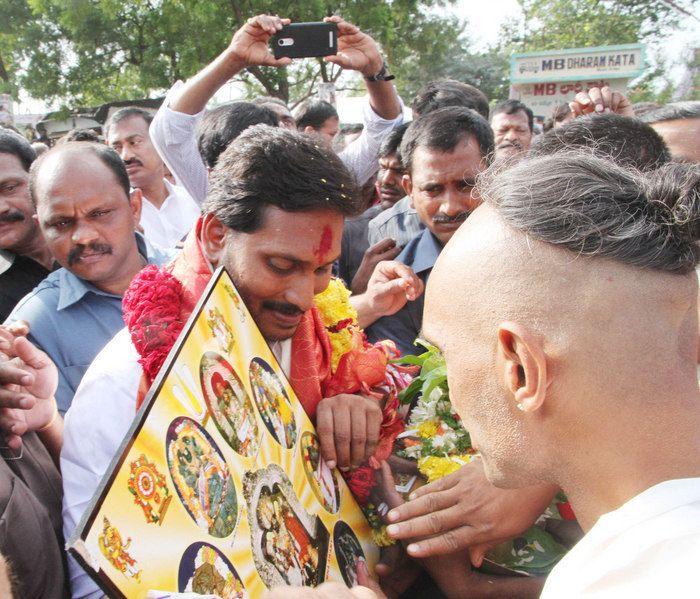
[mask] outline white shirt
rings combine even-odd
[[[549,575],[540,599],[575,599],[581,597],[632,599],[668,597],[695,597],[699,595],[696,569],[700,563],[700,477],[667,481],[654,486],[635,497],[616,510],[602,516],[591,530],[561,561]]]
[[[64,538],[68,541],[89,504],[112,460],[117,453],[136,415],[136,401],[142,370],[138,362],[138,354],[132,343],[128,330],[124,327],[100,352],[87,371],[80,384],[65,419],[64,438],[60,461],[63,484],[63,514]],[[69,555],[70,584],[73,598],[86,598],[95,599],[103,596],[102,592],[76,561]],[[283,370],[288,374],[291,357],[291,339],[272,344],[272,348]]]
[[[170,99],[183,85],[181,80],[173,85],[150,125],[150,135],[153,144],[179,185],[183,186],[197,203],[201,204],[206,197],[208,186],[208,172],[199,152],[195,135],[195,130],[205,111],[193,115],[177,112],[169,108]],[[392,120],[383,119],[374,112],[367,99],[363,109],[363,129],[362,134],[338,155],[361,187],[378,169],[378,157],[379,149],[384,139],[392,129],[402,124],[404,104],[400,99],[401,111],[398,117]]]
[[[165,179],[164,180],[168,195],[159,209],[145,197],[143,197],[141,219],[140,223],[144,230],[144,234],[150,243],[165,249],[175,247],[189,232],[194,225],[201,212],[199,206],[182,186],[174,185]]]

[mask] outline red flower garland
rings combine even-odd
[[[183,314],[183,288],[181,282],[170,273],[153,265],[149,265],[137,274],[123,298],[123,312],[125,322],[130,332],[133,343],[140,357],[139,362],[149,381],[153,381],[167,357],[183,328],[186,318]]]

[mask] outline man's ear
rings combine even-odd
[[[411,194],[412,192],[412,181],[411,177],[409,173],[405,173],[402,177],[401,183],[404,190],[406,194],[410,198],[410,204],[412,208],[415,208]]]
[[[140,223],[141,214],[142,210],[142,191],[138,188],[133,188],[130,194],[129,200],[136,227],[138,227]]]
[[[527,328],[519,324],[511,322],[504,322],[499,325],[498,332],[499,375],[506,389],[512,393],[517,408],[524,412],[533,412],[541,408],[545,400],[547,388],[547,358],[540,338]]]
[[[226,244],[226,237],[229,230],[214,214],[210,213],[203,216],[200,236],[200,240],[204,255],[214,267],[218,266],[221,262]]]
[[[312,135],[318,133],[318,131],[313,127],[309,125],[308,125],[304,127],[303,133],[310,134]]]

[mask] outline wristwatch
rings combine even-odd
[[[396,78],[391,74],[385,61],[383,61],[383,65],[379,72],[372,76],[365,76],[364,79],[371,82],[384,81],[390,81]]]

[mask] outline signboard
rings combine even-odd
[[[555,106],[571,101],[578,92],[594,87],[608,86],[614,90],[626,93],[628,81],[642,74],[645,68],[644,46],[636,44],[607,46],[516,54],[511,55],[511,97],[519,99],[532,109],[536,115],[550,116]]]
[[[577,93],[593,87],[609,86],[613,90],[626,93],[628,79],[592,79],[587,81],[565,82],[551,82],[519,85],[515,89],[515,97],[528,106],[535,115],[550,116],[554,108],[558,105],[572,101]]]
[[[211,594],[226,599],[259,598],[267,588],[284,584],[314,586],[328,579],[354,584],[360,559],[372,570],[379,556],[368,523],[339,473],[328,468],[320,455],[318,438],[310,421],[226,272],[218,269],[153,386],[119,452],[68,546],[71,552],[110,597],[145,598],[149,591]]]
[[[516,85],[527,83],[578,81],[585,81],[598,78],[613,79],[630,79],[641,75],[645,68],[644,47],[638,43],[625,45],[541,52],[535,53],[515,54],[511,55],[511,84]]]

